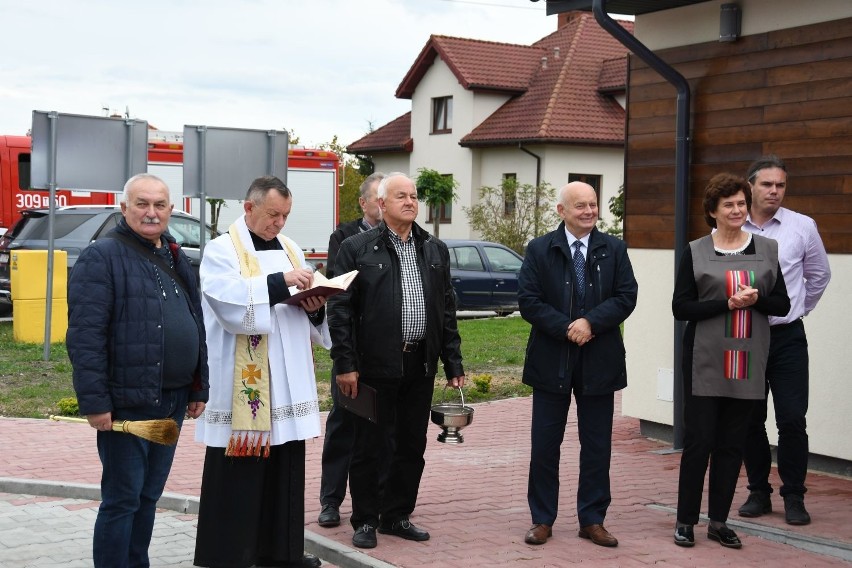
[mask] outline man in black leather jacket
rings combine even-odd
[[[357,269],[360,273],[348,290],[329,300],[328,316],[333,345],[331,351],[341,396],[357,397],[360,385],[366,384],[376,389],[377,422],[355,416],[355,440],[349,475],[353,512],[350,521],[355,530],[353,545],[370,549],[377,545],[376,531],[415,541],[429,540],[429,533],[413,525],[408,518],[414,509],[423,470],[427,427],[438,358],[442,359],[448,386],[463,387],[464,378],[447,246],[414,223],[418,210],[417,192],[413,181],[402,173],[392,173],[381,182],[377,191],[384,221],[379,227],[343,241],[333,271],[338,274]],[[379,469],[382,463],[390,464],[380,498]],[[394,455],[385,455],[390,446]]]

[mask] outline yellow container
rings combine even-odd
[[[12,250],[10,254],[10,265],[11,295],[13,302],[17,300],[40,300],[44,303],[46,296],[48,251],[44,250]],[[67,251],[54,250],[53,283],[52,298],[57,299],[67,299]]]
[[[16,299],[13,303],[13,334],[15,342],[39,343],[43,345],[45,334],[46,299],[28,300]],[[50,339],[51,343],[64,342],[68,325],[68,310],[66,298],[53,299],[52,305]]]

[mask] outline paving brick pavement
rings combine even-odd
[[[668,445],[640,436],[638,420],[621,416],[618,404],[614,430],[612,473],[613,500],[605,526],[621,541],[617,548],[607,549],[578,538],[574,499],[577,471],[576,415],[572,411],[561,458],[560,516],[554,527],[554,536],[546,545],[534,547],[522,542],[531,521],[525,498],[529,453],[530,398],[522,398],[475,405],[473,422],[463,433],[466,442],[456,446],[437,442],[438,426],[430,425],[425,472],[413,522],[431,532],[431,541],[416,543],[381,534],[376,549],[363,551],[351,548],[350,503],[347,497],[342,506],[343,525],[328,530],[317,526],[321,437],[307,442],[306,497],[306,549],[341,567],[511,566],[526,567],[558,567],[587,562],[599,566],[713,566],[773,564],[773,568],[852,566],[852,479],[810,472],[806,503],[814,521],[806,527],[790,527],[783,522],[783,502],[775,495],[775,513],[756,519],[739,519],[734,512],[729,522],[745,543],[741,550],[728,550],[705,538],[705,525],[696,526],[696,547],[686,550],[672,544],[679,454],[668,452]],[[94,431],[83,425],[36,420],[0,418],[0,491],[63,497],[21,504],[18,495],[0,497],[0,523],[14,517],[14,507],[25,507],[28,515],[51,520],[51,509],[62,508],[90,533],[100,469],[94,442]],[[196,511],[204,449],[193,441],[194,423],[188,421],[181,439],[163,507],[182,511],[163,511],[157,520],[165,527],[155,535],[153,547],[192,548],[195,515],[182,513]],[[27,566],[6,563],[5,556],[13,551],[0,536],[0,566]],[[746,499],[745,478],[741,477],[733,509]],[[69,549],[50,540],[41,546]],[[773,468],[773,485],[779,484]],[[158,566],[185,566],[175,563]]]
[[[99,502],[90,500],[0,493],[0,563],[6,568],[86,568],[91,566],[92,531]],[[195,535],[195,516],[166,510],[162,510],[156,516],[152,543],[149,552],[152,567],[164,567],[187,568],[192,566]]]

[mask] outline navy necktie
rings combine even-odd
[[[578,293],[581,298],[584,296],[585,288],[585,259],[581,250],[582,245],[581,241],[578,240],[573,243],[574,250],[573,257],[573,264],[575,272],[577,284],[577,289]]]

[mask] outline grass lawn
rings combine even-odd
[[[43,361],[43,345],[13,342],[12,322],[0,322],[0,416],[14,417],[46,418],[51,414],[62,414],[59,401],[74,397],[71,376],[72,371],[64,343],[51,344],[49,361]],[[532,391],[520,381],[526,342],[530,326],[519,317],[460,320],[459,325],[467,382],[464,389],[465,403],[529,395]],[[331,363],[328,351],[315,347],[314,354],[320,404],[323,410],[330,409],[329,384]],[[440,366],[436,379],[435,400],[441,400],[446,379]],[[447,400],[458,400],[457,393],[446,392]]]

